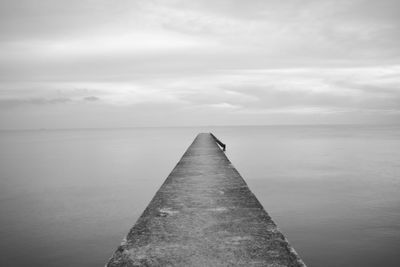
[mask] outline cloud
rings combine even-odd
[[[5,68],[3,78],[13,76],[24,79],[43,78],[78,80],[102,77],[114,77],[125,78],[134,72],[167,73],[173,71],[180,73],[189,70],[200,71],[221,69],[266,68],[344,64],[361,65],[368,63],[389,64],[400,60],[399,38],[400,20],[393,10],[400,8],[398,0],[373,1],[361,0],[339,1],[335,0],[313,1],[253,1],[244,3],[240,1],[222,1],[218,3],[207,1],[121,1],[117,4],[99,0],[94,7],[90,1],[43,1],[40,6],[25,0],[15,1],[2,1],[0,52],[0,68]]]
[[[15,98],[7,99],[0,99],[0,108],[11,108],[20,106],[31,105],[38,105],[38,106],[55,104],[66,103],[71,102],[72,100],[68,98],[60,97],[62,98],[25,98],[27,99],[21,98],[19,99]]]
[[[397,67],[378,68],[373,67],[371,68],[354,68],[324,69],[295,69],[291,71],[287,69],[281,72],[279,70],[249,73],[245,84],[238,83],[231,85],[230,90],[245,93],[259,99],[258,101],[252,103],[247,107],[252,110],[263,109],[275,109],[282,110],[286,107],[288,110],[297,106],[310,107],[316,107],[333,112],[338,112],[360,110],[380,110],[383,112],[387,111],[400,110],[400,79],[391,77],[389,81],[386,74],[394,72],[400,73]],[[254,77],[252,82],[250,77]],[[315,109],[316,114],[319,109]]]
[[[143,123],[151,109],[152,123],[188,121],[193,116],[200,122],[212,121],[230,121],[235,124],[251,121],[266,123],[271,113],[275,121],[292,116],[290,121],[296,121],[298,115],[311,117],[316,114],[328,114],[338,121],[352,117],[355,122],[359,113],[393,114],[399,110],[400,67],[400,19],[397,11],[400,7],[398,0],[325,0],[251,1],[231,0],[213,1],[209,0],[195,1],[173,0],[169,1],[147,0],[110,2],[102,0],[93,5],[92,1],[62,1],[42,0],[39,5],[28,0],[2,0],[0,4],[0,105],[3,111],[19,106],[21,124],[27,121],[23,115],[45,107],[49,117],[57,110],[76,119],[79,105],[82,118],[104,110],[104,122],[124,121],[127,116],[121,110],[137,114],[125,121]],[[8,123],[18,115],[9,112],[4,120]],[[172,115],[165,120],[163,114]]]
[[[61,103],[67,99],[75,102],[79,100],[100,102],[104,105],[121,106],[129,106],[147,103],[161,106],[162,103],[172,103],[181,108],[196,107],[224,108],[233,112],[259,112],[256,110],[273,110],[277,111],[287,109],[292,113],[296,110],[302,110],[306,107],[308,114],[312,111],[327,110],[334,112],[375,109],[386,110],[395,110],[400,109],[400,68],[396,66],[382,66],[378,67],[348,68],[316,68],[227,70],[214,73],[189,74],[183,77],[177,76],[172,76],[159,77],[154,80],[147,78],[129,82],[114,82],[56,83],[44,89],[20,90],[9,90],[7,94],[3,93],[2,99],[24,99],[10,102],[27,103],[32,102]],[[64,89],[52,90],[51,86]]]
[[[100,98],[95,96],[87,96],[89,97],[84,97],[83,100],[91,102],[95,102],[100,100]]]

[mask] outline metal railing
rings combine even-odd
[[[226,151],[226,144],[223,143],[211,133],[210,134],[218,145],[222,148],[223,151]]]

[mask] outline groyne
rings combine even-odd
[[[195,139],[165,181],[141,216],[108,262],[107,267],[158,266],[247,266],[294,267],[305,266],[300,258],[248,187],[244,180],[228,159],[217,143],[224,144],[209,133],[201,133]]]

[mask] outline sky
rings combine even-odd
[[[167,0],[161,1],[141,0],[0,0],[0,129],[81,128],[112,127],[231,125],[400,123],[400,1],[396,0],[218,0]]]

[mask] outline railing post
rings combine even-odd
[[[226,144],[223,143],[211,133],[210,134],[216,142],[222,149],[224,151],[226,151]]]

